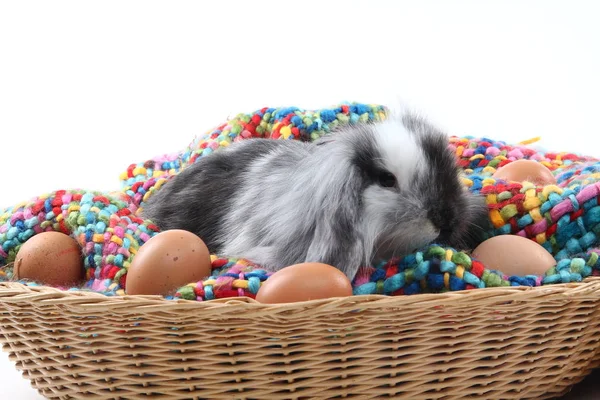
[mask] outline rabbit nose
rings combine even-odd
[[[452,231],[449,215],[444,215],[444,213],[439,211],[430,210],[428,213],[428,218],[434,226],[438,231],[438,235],[437,240],[447,240],[451,237]]]
[[[427,214],[428,218],[437,230],[441,232],[446,229],[447,229],[447,224],[444,223],[444,218],[441,212],[433,210],[429,210]]]

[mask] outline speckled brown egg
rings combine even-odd
[[[510,276],[543,275],[552,267],[556,265],[556,261],[552,255],[544,248],[536,242],[524,237],[515,235],[500,235],[488,239],[483,242],[473,250],[472,257],[478,260],[484,264],[486,268],[500,271],[506,275]]]
[[[77,285],[84,279],[84,271],[82,250],[77,241],[70,236],[60,232],[41,232],[31,237],[22,244],[16,256],[13,272],[16,280],[29,280],[50,286],[65,287]]]
[[[335,267],[321,263],[302,263],[286,267],[272,274],[268,279],[263,282],[256,295],[256,300],[262,303],[272,304],[279,303],[288,303],[330,298],[339,297],[346,297],[352,295],[352,286],[350,281],[345,274]]]
[[[507,181],[518,182],[528,181],[538,185],[547,185],[556,184],[557,180],[551,171],[544,165],[533,160],[515,160],[497,169],[497,170],[493,175],[494,178]]]
[[[162,231],[151,238],[139,248],[127,270],[126,285],[126,293],[130,295],[166,295],[186,284],[199,281],[209,276],[212,270],[209,250],[201,238],[188,231],[175,229]]]

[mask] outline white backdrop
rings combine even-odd
[[[108,1],[98,2],[64,1],[2,1],[0,10],[0,208],[52,190],[78,188],[101,190],[118,188],[118,175],[132,162],[183,148],[196,136],[232,115],[268,106],[328,107],[343,100],[406,105],[421,112],[452,134],[485,136],[514,142],[542,135],[541,146],[553,150],[567,150],[600,156],[600,26],[597,22],[600,7],[596,1],[371,1],[221,1],[205,2]],[[3,355],[0,361],[1,398],[28,399],[38,398]]]

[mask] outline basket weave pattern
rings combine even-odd
[[[396,297],[372,295],[281,305],[262,305],[247,297],[204,302],[170,301],[157,297],[107,297],[96,293],[67,292],[45,287],[29,287],[16,283],[0,283],[0,314],[5,351],[44,396],[59,399],[192,399],[232,399],[387,398],[447,400],[469,398],[502,399],[547,399],[564,393],[600,363],[598,348],[600,317],[600,279],[592,278],[586,283],[572,283],[533,288],[514,287]]]
[[[44,230],[58,230],[75,236],[84,250],[87,281],[83,287],[61,290],[27,282],[11,282],[10,267],[0,271],[0,294],[0,340],[21,371],[45,397],[61,399],[263,399],[350,398],[455,399],[547,399],[564,393],[600,363],[599,338],[600,310],[600,252],[597,248],[600,231],[600,160],[563,153],[544,153],[487,139],[451,138],[450,146],[456,153],[469,189],[487,196],[493,228],[491,235],[516,234],[536,240],[556,257],[558,264],[543,276],[506,276],[453,249],[431,246],[397,261],[364,267],[354,282],[354,297],[281,305],[264,305],[251,300],[269,274],[245,261],[212,256],[213,277],[188,284],[167,297],[124,296],[127,267],[139,247],[159,229],[137,216],[145,201],[181,168],[235,141],[251,137],[312,140],[340,125],[383,119],[384,107],[355,104],[314,111],[292,108],[262,109],[252,114],[242,114],[195,140],[182,152],[131,165],[122,176],[122,192],[58,191],[0,211],[0,266],[11,262],[23,241]],[[557,175],[558,185],[507,184],[490,178],[495,169],[519,158],[541,161]]]

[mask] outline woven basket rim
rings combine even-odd
[[[159,311],[196,310],[211,309],[216,307],[229,314],[241,308],[246,313],[250,311],[267,314],[274,311],[278,314],[286,311],[295,312],[320,309],[359,309],[363,310],[386,308],[421,309],[425,307],[469,308],[511,302],[526,302],[530,303],[554,301],[564,302],[574,298],[579,300],[592,299],[597,300],[600,295],[600,277],[589,277],[582,281],[533,287],[523,286],[493,287],[441,293],[431,293],[395,296],[379,295],[359,295],[306,301],[293,303],[271,304],[261,303],[249,297],[233,297],[199,301],[180,299],[167,299],[161,296],[137,295],[109,296],[100,293],[87,291],[68,291],[46,286],[30,286],[16,282],[0,282],[0,303],[10,303],[16,305],[23,303],[59,304],[68,305],[71,312],[108,311],[130,313],[146,313]]]
[[[366,390],[398,396],[401,389],[414,398],[421,398],[443,387],[456,398],[471,388],[477,393],[499,399],[520,394],[527,398],[546,398],[564,393],[600,363],[597,334],[600,297],[600,277],[590,277],[583,281],[534,287],[520,286],[475,289],[452,292],[393,296],[379,295],[360,295],[283,304],[262,304],[248,297],[234,297],[203,301],[165,298],[161,296],[108,296],[97,292],[66,290],[44,286],[30,286],[17,282],[0,282],[0,308],[4,323],[0,337],[3,347],[43,395],[58,399],[82,393],[114,398],[114,384],[106,380],[107,372],[98,370],[104,364],[94,364],[100,356],[109,372],[121,379],[124,397],[140,398],[148,395],[148,391],[165,393],[175,398],[187,397],[191,381],[200,398],[232,398],[231,371],[246,371],[252,384],[241,382],[238,389],[251,391],[244,397],[288,399],[298,397],[297,389],[306,390],[306,397],[324,394],[335,396],[347,392],[354,397],[364,395]],[[174,373],[173,368],[187,367],[190,360],[211,360],[210,368],[220,372],[214,376],[197,369]],[[340,388],[338,379],[345,383],[348,371],[357,376],[354,386]],[[65,344],[78,358],[64,366]],[[328,381],[305,368],[325,369]],[[298,368],[285,362],[287,356],[303,362]],[[141,371],[155,375],[146,378],[138,373],[145,363],[154,367]],[[388,358],[390,349],[400,352],[401,358]],[[437,381],[439,372],[448,376],[448,383]],[[510,349],[508,359],[501,358],[502,349]],[[413,317],[423,311],[425,323]],[[539,379],[542,371],[549,371],[549,378]],[[489,368],[499,363],[499,375]],[[522,382],[532,387],[520,386],[514,381],[523,378]],[[386,374],[401,369],[406,375]],[[562,320],[573,311],[575,319]],[[106,352],[99,356],[95,352],[106,347]],[[274,380],[264,380],[267,371]],[[246,358],[238,365],[240,354]],[[155,379],[155,387],[146,384]],[[381,366],[389,366],[382,374]],[[146,358],[137,358],[141,351]],[[572,338],[568,344],[562,338]]]

